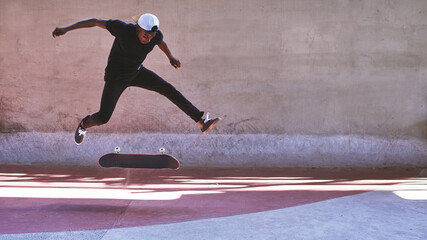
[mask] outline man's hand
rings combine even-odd
[[[62,27],[58,27],[52,32],[52,36],[55,37],[53,38],[58,37],[65,34],[68,31],[64,28]]]
[[[174,57],[171,57],[170,59],[170,63],[173,67],[177,69],[181,67],[181,64],[179,60]]]

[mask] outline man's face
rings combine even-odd
[[[138,25],[137,26],[136,31],[139,39],[142,44],[148,44],[151,40],[156,34],[156,32],[149,32],[143,29]]]

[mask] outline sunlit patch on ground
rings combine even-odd
[[[285,177],[275,176],[255,177],[251,176],[243,177],[227,176],[203,178],[203,177],[171,175],[159,183],[133,182],[125,177],[112,177],[96,178],[88,176],[70,178],[70,174],[37,174],[15,173],[0,173],[0,197],[21,198],[55,198],[78,199],[113,199],[136,200],[175,200],[187,195],[222,194],[229,192],[254,192],[295,191],[354,191],[358,192],[369,191],[391,191],[404,199],[427,200],[427,178],[401,179],[336,179],[332,177],[328,179],[318,179],[314,177],[299,176]]]
[[[414,200],[426,200],[426,178],[411,178],[418,174],[419,170],[413,169],[376,170],[372,169],[215,169],[204,169],[156,170],[85,168],[73,168],[69,167],[49,168],[28,166],[18,167],[0,167],[0,170],[0,228],[0,233],[14,233],[114,228],[151,225],[163,223],[170,223],[259,212],[285,208],[353,195],[369,191],[383,191],[392,192],[403,199]]]

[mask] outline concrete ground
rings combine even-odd
[[[388,239],[427,239],[427,171],[420,169],[218,169],[183,168],[176,170],[105,169],[98,167],[53,167],[0,165],[0,239],[177,239]]]

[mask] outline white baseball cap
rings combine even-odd
[[[137,17],[139,16],[134,16],[133,19],[140,27],[147,31],[151,32],[155,32],[158,30],[159,26],[159,22],[158,18],[154,15],[149,13],[147,13]]]

